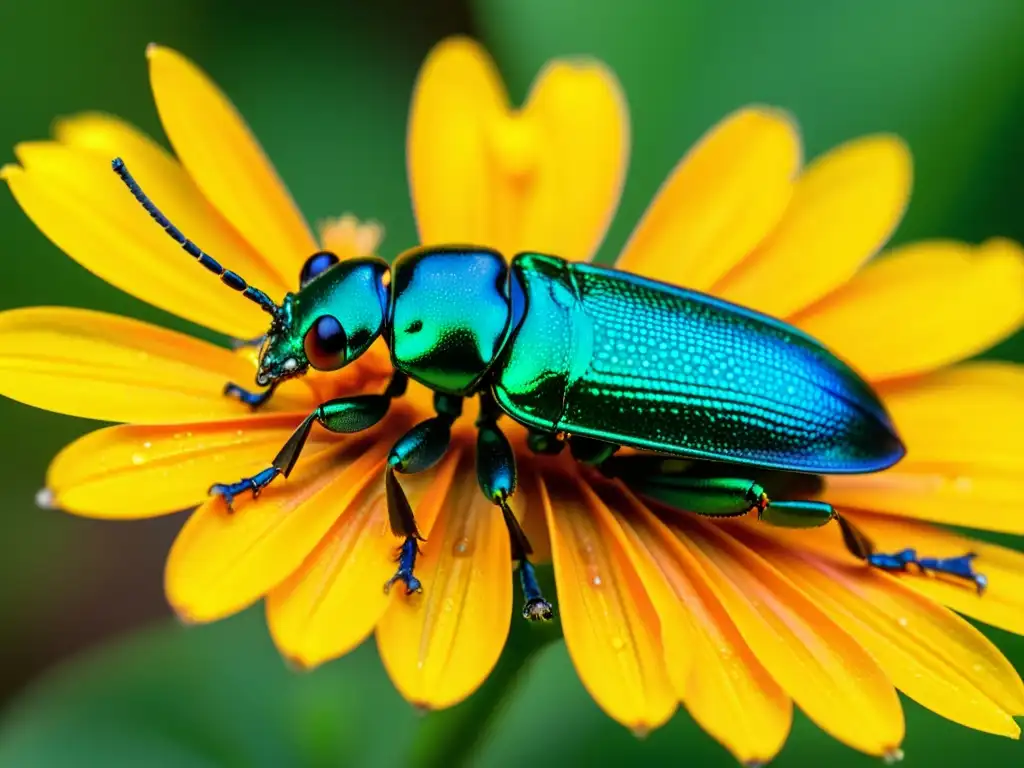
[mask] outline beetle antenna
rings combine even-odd
[[[112,161],[112,168],[126,185],[136,199],[173,240],[180,244],[185,251],[198,260],[201,265],[221,278],[223,283],[257,304],[276,319],[279,313],[279,307],[262,291],[248,285],[242,277],[233,271],[227,270],[217,261],[198,247],[195,243],[185,237],[154,204],[131,175],[122,159],[118,157]]]

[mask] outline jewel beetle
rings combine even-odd
[[[379,423],[411,378],[433,391],[435,416],[414,426],[391,447],[384,476],[391,531],[402,539],[397,571],[385,588],[401,581],[409,594],[422,588],[414,572],[421,537],[398,475],[424,471],[438,463],[449,448],[451,429],[466,397],[479,397],[477,473],[481,490],[504,516],[524,595],[523,617],[547,620],[553,612],[537,585],[529,542],[509,504],[516,487],[515,456],[497,421],[504,415],[527,428],[529,449],[549,455],[568,447],[573,457],[649,498],[682,511],[713,517],[744,516],[753,510],[766,524],[805,529],[836,521],[849,553],[870,565],[890,572],[912,569],[964,579],[983,591],[987,579],[972,568],[973,553],[951,558],[920,558],[913,548],[882,554],[864,533],[824,501],[806,499],[821,488],[821,475],[878,472],[896,464],[906,451],[879,397],[854,370],[814,339],[784,322],[703,294],[612,269],[526,252],[508,260],[493,250],[472,245],[416,248],[399,255],[391,266],[377,257],[341,260],[326,251],[311,255],[301,272],[299,292],[287,294],[280,306],[188,240],[147,197],[119,158],[112,167],[152,217],[191,257],[271,315],[270,328],[261,343],[256,383],[265,390],[256,393],[229,382],[224,392],[258,408],[282,381],[315,370],[332,372],[354,361],[383,336],[395,371],[384,392],[325,401],[306,417],[265,470],[236,482],[214,484],[210,490],[228,503],[245,492],[256,496],[273,480],[292,471],[314,423],[336,433],[355,433]],[[616,456],[620,446],[639,450]]]

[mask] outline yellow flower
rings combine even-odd
[[[819,338],[856,366],[878,389],[908,448],[907,458],[886,473],[826,479],[823,495],[888,551],[911,547],[940,558],[975,551],[991,585],[983,597],[957,583],[866,568],[847,553],[833,524],[813,531],[782,531],[748,519],[716,524],[646,506],[619,486],[585,474],[566,457],[518,456],[522,485],[513,502],[540,559],[553,559],[559,613],[569,653],[587,689],[609,715],[639,733],[660,726],[681,705],[744,763],[769,761],[789,732],[793,702],[834,738],[867,753],[896,757],[905,727],[896,689],[966,727],[1017,738],[1014,715],[1024,714],[1024,684],[998,650],[950,608],[1011,632],[1024,633],[1024,555],[935,527],[945,523],[1024,533],[1019,477],[1024,463],[1024,370],[1002,363],[957,364],[1016,330],[1024,319],[1024,251],[1011,241],[993,240],[979,246],[939,240],[900,248],[865,266],[897,226],[910,192],[910,158],[903,144],[888,135],[855,140],[803,166],[796,126],[777,110],[753,107],[737,111],[711,130],[670,175],[616,263],[622,268],[717,295],[786,319]],[[379,391],[390,373],[386,351],[376,350],[342,372],[289,380],[258,414],[222,394],[225,381],[250,382],[254,372],[252,350],[233,351],[135,321],[83,310],[30,308],[0,314],[0,392],[27,403],[68,414],[126,423],[89,434],[66,448],[51,465],[47,481],[51,503],[74,514],[123,519],[159,515],[202,504],[184,526],[168,558],[165,587],[173,608],[188,621],[213,621],[264,599],[270,630],[283,655],[306,667],[344,654],[374,632],[385,666],[404,697],[425,707],[448,707],[472,693],[490,673],[506,641],[513,604],[509,541],[500,515],[478,490],[473,465],[472,412],[457,424],[451,452],[434,471],[402,478],[426,541],[417,569],[423,595],[383,594],[398,541],[388,531],[382,476],[387,450],[415,419],[431,413],[425,390],[415,387],[372,432],[342,438],[316,431],[295,473],[227,515],[221,499],[205,500],[208,486],[262,470],[294,428],[320,401],[345,393]],[[199,270],[149,219],[108,168],[120,154],[155,201],[185,234],[276,299],[295,287],[302,263],[319,247],[258,146],[224,96],[188,60],[157,47],[149,55],[155,100],[178,161],[121,122],[92,114],[58,123],[55,141],[21,145],[3,175],[20,204],[46,235],[88,269],[148,302],[227,335],[247,339],[267,330],[263,315]],[[590,61],[554,62],[540,74],[523,109],[511,109],[494,66],[476,44],[453,39],[431,53],[416,87],[408,138],[410,182],[422,243],[475,242],[513,253],[536,249],[579,260],[592,257],[618,201],[629,149],[626,107],[612,73]],[[325,228],[324,240],[352,255],[372,249],[381,234],[348,221]]]

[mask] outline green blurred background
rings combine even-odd
[[[245,114],[310,220],[349,211],[387,224],[386,255],[414,244],[415,232],[407,198],[403,150],[407,104],[417,67],[432,44],[452,32],[476,35],[492,49],[517,100],[546,58],[589,53],[607,61],[624,83],[632,113],[634,148],[625,196],[603,256],[619,247],[668,170],[703,130],[740,104],[765,101],[789,109],[800,119],[809,156],[867,131],[893,131],[907,138],[915,155],[915,194],[897,241],[938,236],[979,240],[995,234],[1024,239],[1024,5],[1020,0],[701,1],[517,0],[219,2],[212,0],[8,0],[0,3],[0,147],[46,136],[53,117],[91,108],[119,114],[162,139],[148,89],[143,47],[153,40],[181,50],[210,72]],[[96,426],[0,400],[3,431],[0,561],[0,699],[9,709],[0,724],[0,765],[399,765],[420,719],[391,689],[370,646],[309,676],[287,672],[269,644],[258,610],[211,627],[184,629],[173,624],[161,593],[162,560],[181,518],[126,524],[89,522],[32,506],[48,461],[66,442]],[[641,743],[606,718],[583,692],[560,642],[540,654],[476,755],[478,765],[662,762],[729,766],[734,761],[683,714]],[[38,233],[6,192],[0,192],[0,308],[39,304],[69,304],[121,312],[188,330],[187,325],[120,293],[82,270]],[[1020,765],[1024,746],[960,729],[908,702],[907,764]],[[777,765],[875,765],[875,761],[841,747],[799,717]],[[985,630],[1024,669],[1024,640]],[[991,353],[1022,361],[1020,336]]]

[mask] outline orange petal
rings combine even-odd
[[[247,406],[223,395],[224,384],[231,380],[245,385],[253,380],[254,368],[242,358],[229,351],[179,333],[118,316],[78,309],[36,307],[0,312],[0,392],[10,398],[59,413],[96,419],[141,423],[175,423],[239,418],[250,412]],[[278,393],[271,402],[274,409],[284,411],[309,411],[308,391],[300,385],[290,393]]]
[[[848,283],[822,301],[791,319],[794,323],[835,350],[870,380],[876,381],[929,371],[977,354],[1014,332],[1024,321],[1024,249],[1008,240],[995,240],[979,248],[943,241],[919,243],[895,250],[892,254],[869,265]]]
[[[713,525],[681,515],[671,521],[682,542],[707,571],[710,579],[719,587],[719,599],[762,664],[812,721],[838,740],[864,752],[877,755],[896,755],[904,733],[904,721],[898,697],[883,672],[867,652],[770,564]]]
[[[6,166],[0,171],[16,200],[35,225],[57,246],[90,271],[111,284],[158,307],[205,326],[235,337],[252,337],[267,330],[268,318],[254,303],[235,296],[213,276],[206,273],[152,221],[110,169],[109,161],[102,162],[94,155],[50,142],[17,147],[28,167]],[[168,185],[166,177],[155,178],[158,191]],[[273,290],[277,281],[266,288]]]
[[[628,541],[614,517],[589,487],[571,476],[545,472],[541,485],[549,528],[561,619],[567,648],[583,684],[600,707],[613,718],[636,732],[645,733],[665,723],[676,709],[677,699],[666,671],[659,619],[627,552]]]
[[[275,268],[283,281],[293,285],[307,257],[319,249],[312,234],[264,152],[232,104],[203,71],[182,55],[168,48],[152,45],[147,50],[153,94],[164,129],[180,160],[205,196],[223,215]]]
[[[617,268],[697,290],[706,290],[758,245],[776,225],[792,197],[793,180],[801,165],[801,144],[797,127],[787,114],[770,108],[750,107],[737,111],[712,128],[680,162],[662,186],[618,260]]]
[[[383,478],[371,483],[361,497],[351,505],[300,568],[267,596],[267,614],[270,631],[282,654],[303,668],[310,668],[347,653],[367,638],[390,603],[381,586],[395,571],[396,538],[390,533]],[[401,483],[414,510],[420,531],[429,538],[436,517],[448,494],[459,458],[459,449],[454,449],[435,470],[402,477]]]
[[[551,559],[551,548],[545,513],[544,502],[540,489],[540,475],[535,462],[528,456],[524,456],[522,450],[517,450],[518,489],[510,504],[520,522],[533,550],[530,560],[534,563],[549,563]]]
[[[423,594],[406,597],[399,588],[392,592],[392,603],[380,622],[376,634],[383,663],[396,687],[407,700],[421,707],[442,708],[454,705],[473,693],[489,675],[500,655],[508,634],[512,599],[511,547],[501,515],[479,490],[468,452],[458,469],[450,497],[446,501],[417,562],[416,574],[422,583]]]
[[[921,556],[952,557],[971,552],[977,553],[976,569],[988,577],[989,584],[984,594],[979,596],[973,588],[956,582],[910,575],[900,577],[910,588],[959,612],[1014,633],[1024,635],[1024,554],[1007,548],[964,537],[934,526],[875,515],[856,514],[853,518],[873,540],[879,551],[897,551],[907,547],[915,548]]]
[[[792,702],[754,656],[716,596],[718,590],[702,568],[662,522],[627,491],[602,485],[598,491],[635,547],[644,555],[633,559],[660,619],[667,672],[677,694],[697,722],[744,764],[766,764],[781,750],[792,724]]]
[[[267,466],[305,414],[260,414],[228,421],[170,426],[116,426],[92,432],[65,447],[54,460],[47,473],[47,487],[53,494],[55,507],[90,517],[125,519],[148,517],[174,512],[200,504],[207,498],[207,490],[214,483],[253,475]],[[318,429],[311,437],[303,455],[308,457],[336,441]]]
[[[776,566],[873,656],[897,688],[926,707],[955,722],[983,731],[1017,739],[1020,732],[1010,713],[1024,712],[1024,685],[1010,663],[993,644],[967,622],[928,598],[918,595],[890,575],[861,565],[832,563],[755,534],[745,526],[730,526],[732,532]]]
[[[299,464],[290,479],[277,479],[256,501],[248,497],[237,499],[231,514],[220,497],[211,500],[199,508],[186,523],[172,547],[166,564],[165,587],[169,602],[183,619],[194,622],[217,620],[249,606],[298,569],[338,519],[374,480],[381,476],[390,442],[388,438],[397,432],[395,420],[390,419],[377,432],[346,439],[338,449],[325,451]]]
[[[790,315],[844,284],[888,239],[902,217],[910,193],[911,179],[911,159],[907,147],[896,137],[880,135],[853,140],[815,160],[798,181],[792,201],[777,228],[758,249],[714,286],[711,292],[723,298],[780,317]]]
[[[524,249],[551,252],[570,259],[589,258],[599,242],[618,201],[628,153],[628,117],[618,83],[609,71],[595,62],[554,61],[538,76],[523,111],[513,111],[494,64],[480,45],[460,37],[442,42],[430,53],[419,74],[411,108],[407,147],[411,191],[422,244],[465,243],[490,246],[510,257]]]

